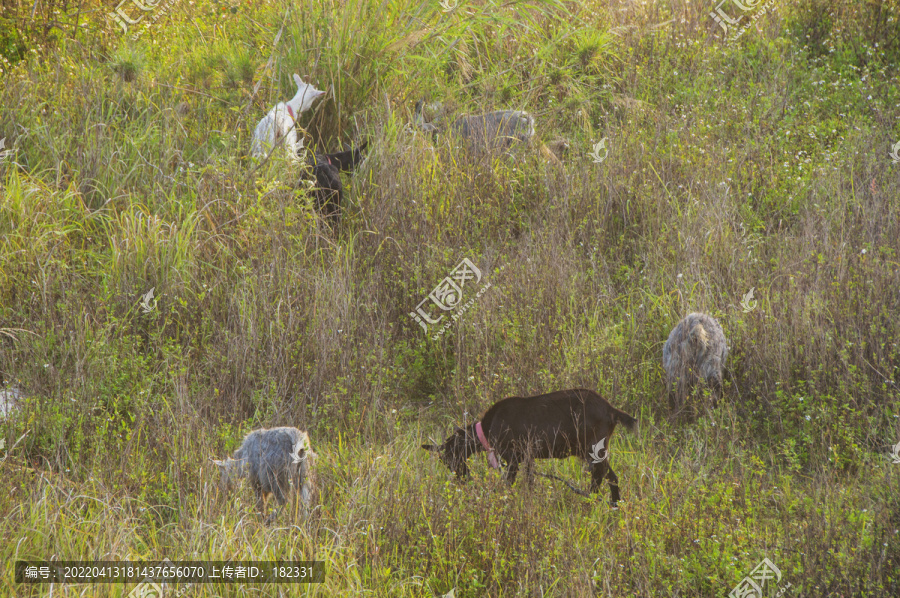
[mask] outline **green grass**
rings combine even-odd
[[[26,398],[15,416],[0,423],[0,473],[11,492],[0,493],[0,595],[49,595],[51,587],[14,584],[14,560],[240,560],[316,559],[326,561],[326,581],[313,586],[193,586],[181,595],[442,596],[691,596],[725,596],[765,557],[780,567],[788,596],[889,597],[900,595],[900,465],[891,464],[890,447],[900,441],[900,294],[900,168],[887,153],[900,138],[900,3],[810,0],[780,4],[729,47],[721,43],[707,3],[462,2],[449,12],[436,2],[180,2],[132,42],[106,15],[112,7],[90,0],[79,6],[14,2],[0,10],[0,136],[13,151],[0,165],[0,382],[20,387]],[[421,448],[503,397],[590,387],[641,420],[640,434],[617,433],[611,455],[625,501],[612,512],[603,493],[589,501],[544,478],[510,488],[480,459],[470,460],[474,478],[464,486]],[[308,428],[318,454],[319,503],[312,512],[284,514],[270,527],[255,513],[250,489],[219,497],[209,457],[223,457],[253,428],[280,425]],[[308,146],[329,149],[368,138],[368,159],[346,183],[342,226],[335,232],[315,213],[298,169],[277,155],[257,169],[247,156],[253,126],[273,103],[293,96],[293,72],[331,93],[301,118]],[[443,138],[434,142],[405,128],[422,96],[465,111],[512,108],[533,112],[542,142],[565,137],[573,148],[561,168],[547,164],[536,147],[481,162]],[[693,397],[697,418],[678,422],[668,415],[661,363],[662,346],[671,328],[689,311],[708,311],[722,323],[731,348],[723,402]],[[493,286],[437,341],[408,315],[464,256],[477,265]],[[127,596],[131,586],[53,586],[53,595]],[[581,462],[541,461],[537,469],[588,486]],[[610,154],[598,165],[588,156],[594,143],[605,137]],[[759,306],[747,314],[739,303],[752,286]],[[148,313],[140,301],[152,287],[156,299]]]

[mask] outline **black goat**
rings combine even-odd
[[[613,407],[596,392],[584,389],[572,389],[531,397],[512,397],[501,400],[488,409],[481,420],[464,429],[460,428],[441,445],[422,444],[422,448],[439,453],[443,463],[461,479],[468,477],[467,457],[487,450],[492,466],[498,467],[497,455],[508,463],[507,482],[514,483],[520,462],[526,464],[526,475],[530,478],[532,459],[580,457],[588,462],[592,475],[591,492],[598,492],[604,479],[609,483],[613,507],[619,500],[618,478],[608,463],[609,441],[616,425],[621,422],[629,431],[635,428],[637,420],[626,413]]]
[[[368,145],[367,141],[355,149],[328,154],[324,153],[317,153],[310,157],[310,164],[315,181],[313,191],[317,209],[332,222],[339,221],[343,194],[343,187],[339,172],[351,172],[361,160],[362,153]]]

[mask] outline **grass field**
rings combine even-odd
[[[321,560],[327,573],[320,585],[170,585],[170,596],[579,597],[726,597],[766,558],[779,569],[764,596],[900,597],[900,465],[890,456],[900,437],[900,159],[900,36],[900,1],[800,0],[718,5],[749,29],[719,27],[711,1],[296,0],[283,1],[194,0],[120,5],[134,23],[123,32],[110,1],[5,0],[0,10],[0,281],[0,382],[21,392],[18,406],[0,428],[0,542],[2,596],[129,596],[135,584],[18,584],[12,574],[16,560]],[[640,420],[640,433],[616,432],[610,453],[624,500],[612,511],[606,490],[588,500],[545,478],[508,487],[482,456],[470,460],[474,478],[462,485],[419,444],[441,439],[500,399],[578,387],[594,389]],[[263,524],[248,488],[220,497],[210,457],[223,458],[251,429],[283,425],[307,428],[318,455],[318,503]],[[292,97],[294,72],[329,93],[299,120],[308,146],[333,151],[368,138],[367,160],[346,181],[342,223],[333,230],[315,211],[299,167],[277,152],[261,166],[247,158],[253,127],[274,103]],[[536,143],[511,155],[478,160],[446,138],[412,133],[413,106],[422,97],[467,112],[509,108],[532,112],[540,142],[567,139],[571,149],[561,166],[548,163]],[[670,417],[660,356],[670,329],[692,310],[717,317],[731,345],[723,401],[698,392],[690,401],[695,417]],[[437,340],[409,315],[464,257],[478,267],[486,288]],[[537,469],[588,488],[582,461],[540,461]]]

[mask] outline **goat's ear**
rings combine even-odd
[[[434,452],[440,452],[442,451],[442,447],[437,445],[427,444],[422,444],[421,447],[426,450]]]
[[[295,73],[293,76],[293,78],[295,82],[298,87],[302,87],[304,83],[303,82],[299,75]]]

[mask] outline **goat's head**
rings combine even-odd
[[[224,460],[209,459],[220,469],[219,489],[221,493],[229,492],[238,480],[246,476],[247,470],[246,466],[247,464],[247,459],[234,459],[228,457]]]
[[[306,83],[302,80],[298,74],[294,74],[293,78],[298,89],[295,96],[289,102],[297,115],[310,109],[314,101],[325,94],[325,92],[317,89],[312,84]]]
[[[465,460],[477,451],[478,442],[475,434],[474,424],[464,429],[457,427],[453,435],[447,438],[443,444],[439,445],[423,444],[421,448],[437,453],[439,457],[446,467],[455,473],[459,479],[464,479],[470,474]]]

